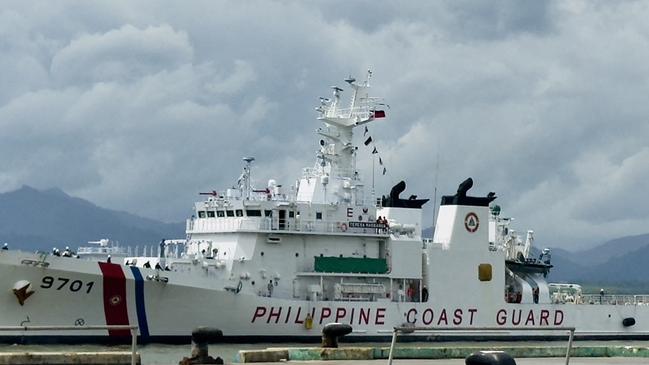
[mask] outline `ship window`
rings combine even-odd
[[[261,210],[246,210],[246,215],[250,217],[261,217]]]
[[[238,217],[242,217],[243,215],[243,210],[239,209],[237,209],[236,212],[236,216]]]
[[[220,210],[215,213],[217,213],[217,217],[225,217],[225,212]]]
[[[480,281],[491,281],[492,279],[492,265],[490,264],[480,264],[478,267],[478,277]]]
[[[205,218],[206,216],[206,212],[204,211],[199,211],[198,214],[199,218]]]
[[[215,217],[215,212],[213,211],[207,211],[207,217],[211,218]]]
[[[289,211],[289,218],[294,218],[295,213],[293,212],[295,211]]]
[[[227,210],[226,213],[227,217],[234,217],[234,211],[230,210]]]
[[[265,217],[272,217],[272,210],[264,210],[264,213]]]
[[[317,220],[321,220],[322,218],[322,212],[316,212],[316,218]]]

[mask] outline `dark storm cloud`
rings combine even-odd
[[[325,96],[350,73],[361,78],[368,67],[375,71],[374,92],[390,103],[389,118],[369,127],[389,172],[377,181],[377,191],[386,191],[399,180],[407,179],[411,194],[431,195],[436,175],[440,192],[451,193],[467,175],[476,178],[475,192],[498,191],[505,214],[515,215],[520,229],[535,228],[539,241],[571,248],[626,234],[645,233],[649,217],[649,203],[641,187],[649,177],[647,144],[649,105],[643,100],[649,91],[649,27],[645,21],[649,8],[645,3],[522,1],[387,2],[162,2],[12,2],[0,11],[0,187],[5,192],[26,183],[42,188],[56,186],[105,206],[169,220],[185,218],[198,191],[226,188],[236,181],[243,156],[258,156],[254,175],[259,186],[271,177],[291,186],[304,166],[312,165],[316,145],[313,107],[319,96]],[[370,178],[371,155],[361,147],[363,174]]]
[[[436,35],[460,41],[485,40],[501,38],[523,33],[543,34],[552,30],[552,1],[523,1],[509,0],[487,1],[460,0],[417,2],[385,1],[379,5],[374,1],[368,0],[351,2],[342,0],[325,2],[320,8],[327,21],[332,23],[345,22],[368,32],[374,32],[392,22],[421,23],[429,25]]]

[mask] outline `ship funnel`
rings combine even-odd
[[[435,243],[440,243],[446,248],[450,248],[452,245],[458,248],[474,249],[480,247],[488,250],[489,235],[489,206],[490,202],[496,199],[495,193],[490,193],[485,197],[475,197],[467,195],[468,191],[473,187],[473,180],[469,178],[459,184],[456,195],[442,197],[437,220],[435,234],[433,239]]]

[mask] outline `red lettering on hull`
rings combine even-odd
[[[253,323],[255,322],[257,318],[263,317],[266,313],[266,309],[267,308],[258,306],[256,309],[251,321],[251,323]]]
[[[326,319],[330,317],[331,315],[331,310],[327,307],[325,307],[321,309],[319,324],[322,324],[324,319]]]
[[[364,308],[361,308],[360,311],[359,319],[358,323],[360,326],[364,320],[366,326],[367,325],[369,324],[370,311],[368,308],[366,312]]]
[[[346,316],[346,309],[344,308],[340,308],[340,307],[336,309],[336,313],[335,322],[338,322]]]
[[[308,311],[305,316],[310,316],[314,323],[321,325],[331,322],[348,323],[352,325],[379,326],[398,322],[387,318],[388,312],[387,308],[337,307],[324,307],[307,309],[300,306],[273,306],[269,307],[257,306],[252,314],[251,323],[304,325],[305,321],[303,310]],[[453,309],[443,308],[435,309],[431,307],[425,309],[413,307],[403,313],[404,319],[400,321],[416,325],[431,326],[473,326],[478,324],[478,308],[459,308]],[[496,311],[493,318],[498,326],[523,327],[559,326],[564,323],[565,315],[562,310],[533,309],[518,308],[500,309]],[[124,316],[128,322],[128,317]]]
[[[385,323],[385,308],[378,308],[376,312],[375,324],[378,325],[384,325]]]
[[[533,327],[535,325],[534,314],[533,310],[530,310],[528,314],[527,319],[525,323],[525,326],[528,326],[530,323]]]
[[[448,325],[448,323],[446,309],[442,309],[440,316],[437,323],[438,326],[444,322],[444,325]]]
[[[453,322],[454,325],[458,326],[462,324],[462,319],[463,313],[462,309],[456,309],[454,313],[454,317]]]
[[[298,311],[295,317],[295,323],[298,324],[303,324],[304,322],[301,318],[301,307],[298,307]]]
[[[562,310],[554,310],[554,313],[546,309],[539,310],[529,309],[529,311],[524,314],[523,309],[510,309],[509,311],[505,309],[501,309],[497,311],[495,318],[497,325],[502,326],[514,326],[529,327],[550,326],[550,320],[551,314],[553,319],[553,325],[556,326],[563,324],[564,318],[564,314]]]
[[[477,309],[468,309],[468,310],[470,314],[470,321],[469,325],[473,325],[474,317],[474,316],[477,312]]]
[[[271,307],[269,316],[268,317],[266,323],[271,323],[269,322],[273,319],[271,318],[275,318],[275,322],[273,323],[278,323],[280,315],[281,315],[282,307],[278,307],[277,310],[278,311],[275,311],[275,307]]]
[[[542,326],[544,325],[549,325],[548,319],[550,314],[548,310],[541,310],[541,313],[539,321],[539,325]],[[545,321],[545,324],[544,323]]]

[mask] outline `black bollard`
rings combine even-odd
[[[219,329],[204,327],[200,327],[192,330],[192,349],[190,358],[183,358],[179,363],[179,365],[210,364],[217,364],[221,365],[225,363],[223,361],[219,356],[216,359],[208,355],[208,343],[215,343],[219,342],[224,333]]]
[[[516,365],[516,363],[512,356],[502,351],[478,351],[468,356],[465,360],[465,365]]]
[[[324,348],[338,348],[338,338],[348,334],[352,332],[352,328],[351,325],[338,323],[330,323],[325,325],[322,331],[322,342],[321,346]]]

